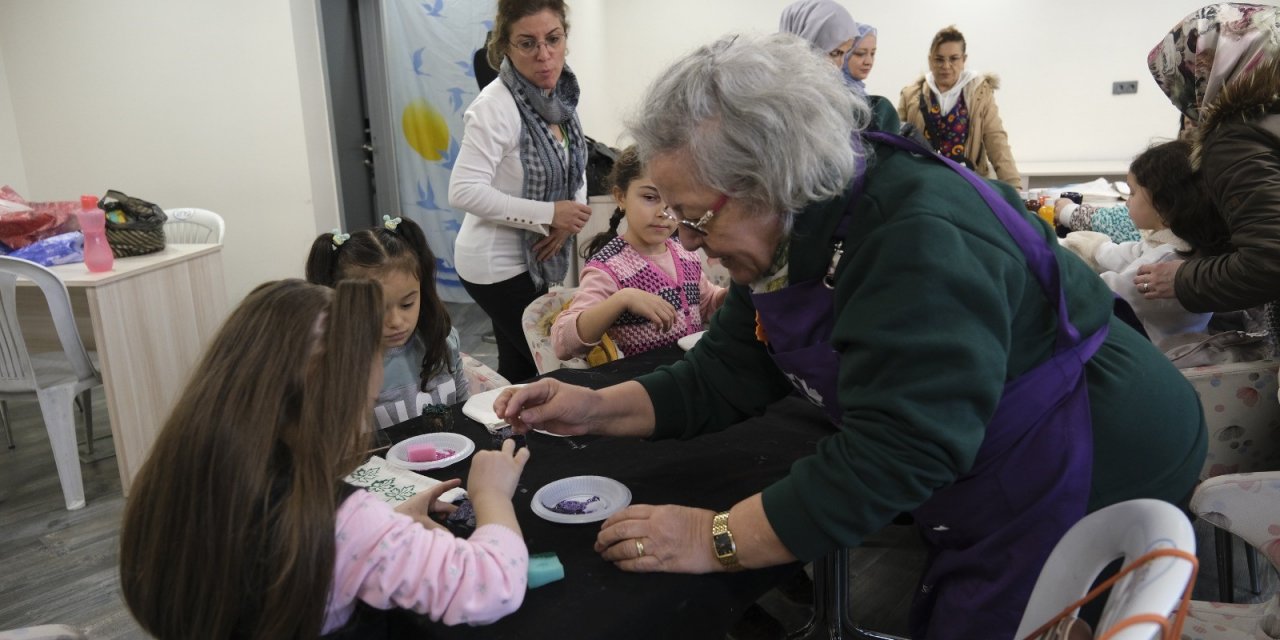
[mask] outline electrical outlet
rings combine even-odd
[[[1138,81],[1115,81],[1112,86],[1112,95],[1133,94],[1137,92]]]

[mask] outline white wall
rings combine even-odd
[[[589,135],[612,145],[613,139],[600,137],[597,132],[614,132],[618,127],[615,103],[609,90],[616,70],[611,67],[610,33],[608,27],[608,15],[624,2],[606,2],[602,0],[578,0],[570,5],[570,37],[566,61],[577,77],[583,92],[579,111],[584,130]]]
[[[304,124],[304,112],[290,3],[254,0],[100,1],[94,0],[19,0],[0,3],[0,52],[6,69],[9,101],[0,91],[0,141],[7,121],[16,123],[18,146],[0,145],[0,170],[26,169],[23,195],[32,200],[70,199],[115,188],[168,207],[195,206],[215,210],[226,218],[228,231],[223,254],[230,298],[234,303],[261,280],[301,275],[304,258],[317,226]]]
[[[841,0],[855,18],[879,29],[877,63],[868,81],[869,92],[890,97],[896,105],[900,89],[927,70],[926,60],[931,39],[939,28],[954,23],[967,36],[970,68],[998,73],[1003,85],[996,98],[1017,160],[1025,162],[1087,160],[1128,160],[1156,137],[1172,137],[1176,132],[1177,114],[1145,68],[1146,54],[1179,19],[1208,0],[1079,0],[1069,3],[1047,0],[971,0],[964,2],[933,0],[899,0],[880,2]],[[778,16],[790,0],[649,0],[642,2],[608,0],[606,19],[607,47],[601,54],[611,72],[604,87],[584,84],[584,124],[587,134],[617,145],[622,129],[616,116],[637,104],[645,88],[671,61],[695,47],[732,31],[776,32]],[[1138,80],[1140,89],[1136,95],[1111,96],[1111,81]],[[613,116],[597,113],[599,107],[615,110]],[[571,46],[579,45],[577,32],[571,38]]]
[[[26,173],[21,151],[5,67],[2,47],[0,50],[0,186],[9,185],[21,194],[26,192]]]

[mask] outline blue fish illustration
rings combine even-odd
[[[484,20],[480,22],[486,29],[488,31],[492,31],[494,24],[493,20]]]
[[[435,0],[434,6],[424,3],[421,5],[428,15],[434,17],[443,17],[441,12],[444,6],[444,0]]]
[[[468,61],[456,61],[455,65],[458,65],[466,76],[474,78],[475,77],[472,62]]]
[[[450,101],[452,108],[455,113],[459,111],[463,105],[463,96],[466,91],[460,87],[454,87],[447,90],[450,96]]]
[[[454,268],[452,263],[442,258],[436,258],[437,268],[437,275],[446,274],[456,274],[456,269]]]
[[[459,142],[456,137],[450,136],[450,142],[448,150],[442,156],[440,162],[440,166],[448,170],[452,170],[460,149]]]
[[[421,181],[416,184],[419,198],[415,204],[422,209],[431,210],[438,210],[441,208],[436,205],[434,192],[429,181],[426,184],[425,190]]]
[[[426,47],[422,47],[413,52],[412,57],[412,63],[415,74],[421,76],[428,76],[431,75],[422,70],[423,62],[423,57]]]

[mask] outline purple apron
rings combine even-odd
[[[1032,272],[1050,301],[1055,302],[1059,321],[1053,356],[1006,384],[972,468],[951,485],[938,490],[912,513],[931,552],[912,607],[912,638],[1007,638],[1013,636],[1043,563],[1058,540],[1086,511],[1092,471],[1092,428],[1084,365],[1106,339],[1107,325],[1084,339],[1070,321],[1054,253],[1034,227],[987,183],[968,170],[903,138],[881,133],[866,133],[865,138],[940,161],[966,179],[978,192],[1021,249]],[[752,295],[774,361],[798,389],[838,423],[841,411],[837,391],[839,356],[828,343],[834,323],[832,285],[849,216],[861,192],[861,170],[834,239],[836,250],[825,278],[792,285],[776,292]]]

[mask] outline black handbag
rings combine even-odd
[[[98,205],[106,214],[106,238],[114,256],[120,258],[147,254],[162,251],[165,245],[164,224],[168,217],[158,205],[145,200],[129,196],[116,190],[110,190],[99,200]]]
[[[585,171],[588,197],[611,195],[611,186],[608,179],[620,151],[587,136],[587,157]]]

